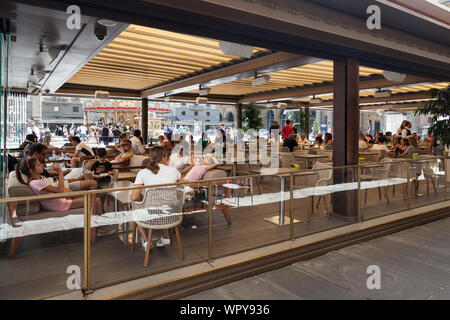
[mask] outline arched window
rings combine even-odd
[[[227,115],[227,121],[230,122],[234,122],[234,116],[232,112],[229,112]]]

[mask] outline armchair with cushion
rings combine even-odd
[[[17,216],[20,221],[24,222],[38,220],[42,220],[50,218],[59,218],[71,215],[84,215],[84,209],[82,208],[69,210],[60,212],[52,211],[47,211],[40,206],[39,200],[35,201],[26,201],[17,204],[16,211]],[[28,196],[36,196],[32,189],[27,185],[21,184],[16,177],[16,172],[14,171],[10,173],[7,183],[7,198],[23,197]],[[23,237],[13,238],[8,257],[12,259],[19,247]],[[7,221],[10,225],[14,226],[12,216],[12,212],[8,209]],[[8,207],[12,210],[12,205]],[[53,231],[59,231],[57,228]]]
[[[151,160],[149,157],[142,155],[134,155],[130,160],[129,166],[121,167],[115,167],[114,172],[113,181],[119,181],[128,180],[134,182],[138,172],[143,168],[147,168]]]

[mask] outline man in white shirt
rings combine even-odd
[[[80,137],[74,136],[71,141],[71,144],[76,147],[75,152],[72,154],[68,153],[68,156],[72,157],[71,162],[72,169],[73,168],[81,167],[81,161],[82,157],[87,156],[93,156],[94,154],[93,150],[86,144],[83,142],[81,142]]]
[[[32,132],[32,134],[35,134],[37,138],[38,142],[39,140],[41,135],[40,132],[39,128],[36,127],[34,123],[32,123],[30,127],[30,128]]]
[[[144,155],[145,153],[145,149],[140,140],[141,132],[139,129],[136,129],[133,134],[133,137],[129,139],[132,143],[131,151],[136,155]]]
[[[87,134],[87,129],[88,131],[87,127],[83,124],[78,128],[80,135],[80,136],[83,140],[84,141],[86,140]]]
[[[385,138],[382,136],[380,136],[376,142],[374,144],[372,148],[374,150],[382,150],[386,151],[386,153],[390,151],[388,147],[385,144]],[[377,142],[378,140],[378,144]]]

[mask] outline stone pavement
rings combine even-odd
[[[298,262],[283,268],[248,278],[190,296],[184,299],[191,300],[235,300],[246,299],[263,300],[267,299],[280,300],[313,299],[450,299],[450,218],[447,218],[390,235],[341,249],[309,260]],[[381,275],[380,289],[367,289],[367,279],[372,275],[367,273],[367,268],[370,264],[379,266]]]

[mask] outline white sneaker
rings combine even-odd
[[[170,238],[169,236],[165,237],[162,237],[161,235],[161,237],[158,241],[156,245],[158,247],[163,247],[170,244]]]
[[[144,252],[146,251],[148,242],[147,239],[143,239],[145,240],[142,240],[142,248]],[[150,249],[154,248],[153,247],[153,245],[151,242],[151,246]]]

